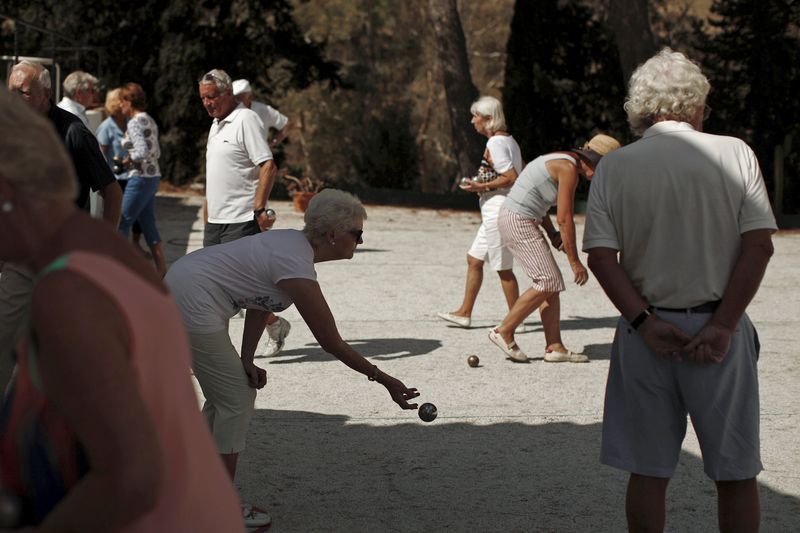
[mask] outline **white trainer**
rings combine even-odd
[[[278,320],[272,324],[268,324],[266,330],[268,337],[265,354],[266,357],[277,355],[283,348],[285,340],[289,333],[292,325],[286,320],[278,316]]]

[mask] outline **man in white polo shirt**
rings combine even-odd
[[[719,528],[723,531],[758,531],[760,510],[756,475],[762,470],[759,441],[758,334],[744,311],[757,291],[773,250],[771,235],[777,228],[755,153],[741,139],[704,133],[701,127],[709,109],[704,105],[711,85],[698,67],[683,55],[666,48],[633,72],[625,107],[632,130],[643,138],[602,158],[590,189],[583,249],[589,253],[588,265],[621,315],[612,347],[603,418],[601,462],[630,472],[626,501],[629,531],[664,531],[666,489],[678,462],[689,415],[700,445],[705,474],[717,484]]]
[[[237,100],[239,102],[256,113],[262,121],[268,139],[271,129],[275,129],[277,133],[272,140],[268,140],[269,146],[274,147],[280,144],[291,130],[293,124],[290,119],[269,105],[253,100],[252,90],[249,81],[245,79],[238,79],[233,82],[233,93]]]
[[[267,202],[275,180],[276,170],[272,154],[266,140],[263,123],[255,113],[237,102],[232,93],[232,80],[224,70],[215,69],[204,75],[199,82],[199,92],[203,105],[213,120],[208,136],[206,158],[206,187],[204,247],[228,242],[269,229],[272,221],[266,214]],[[252,357],[265,326],[269,336],[268,356],[280,352],[291,325],[285,320],[265,311],[247,310],[245,321],[245,332],[241,351],[242,357]]]
[[[91,127],[86,113],[86,108],[97,105],[97,87],[98,79],[94,76],[88,73],[81,71],[74,71],[65,78],[63,84],[64,95],[61,101],[57,104],[59,108],[63,109],[77,116],[87,127]]]

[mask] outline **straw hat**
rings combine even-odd
[[[621,144],[613,137],[603,134],[597,134],[584,144],[582,148],[573,150],[587,159],[594,168],[603,156],[621,147]]]

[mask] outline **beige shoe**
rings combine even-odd
[[[463,328],[469,328],[471,323],[471,318],[462,316],[455,315],[451,313],[445,312],[438,312],[437,315],[440,318],[446,321],[450,322]]]
[[[489,329],[488,338],[505,353],[507,358],[515,362],[527,362],[527,357],[518,347],[515,342],[508,344],[506,342],[496,329],[496,328]]]
[[[570,351],[565,352],[551,351],[546,351],[544,355],[544,361],[554,363],[564,362],[579,363],[584,363],[589,362],[588,356]]]

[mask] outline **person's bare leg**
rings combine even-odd
[[[133,243],[136,247],[144,252],[144,250],[142,247],[141,243],[142,233],[134,230],[133,232],[132,230],[132,241]]]
[[[163,244],[160,242],[149,246],[154,264],[159,277],[163,278],[166,274],[167,270],[163,248]]]
[[[560,327],[560,296],[557,291],[544,301],[539,308],[540,315],[545,337],[546,347],[549,350],[563,352],[567,351],[563,344]]]
[[[519,288],[517,280],[512,270],[504,270],[498,271],[498,276],[499,276],[502,288],[509,310],[511,310],[519,297]]]
[[[760,524],[760,502],[757,483],[755,478],[745,480],[733,481],[721,481],[716,483],[718,495],[718,516],[719,528],[722,533],[749,533],[758,531]]]
[[[632,474],[631,473],[627,489],[626,500],[626,514],[629,533],[656,533],[663,532],[665,524],[665,502],[667,486],[670,478],[662,478]]]
[[[533,288],[529,288],[521,294],[514,304],[509,312],[497,328],[498,332],[508,345],[514,341],[514,334],[517,327],[549,297],[554,293],[548,292],[541,292]]]
[[[232,453],[230,454],[220,454],[223,463],[230,477],[231,481],[234,481],[236,470],[238,458],[239,453]]]
[[[472,312],[483,280],[483,275],[484,261],[475,258],[467,254],[467,270],[464,297],[461,306],[451,314],[464,317],[471,317]]]

